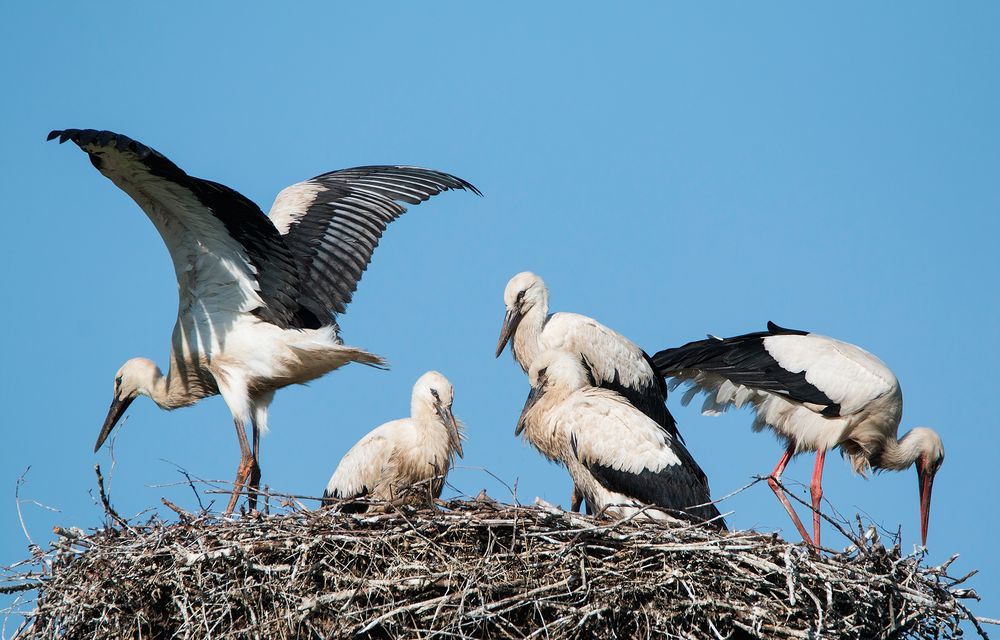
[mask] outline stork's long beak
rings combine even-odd
[[[136,396],[128,397],[124,399],[119,399],[116,394],[113,400],[110,407],[105,421],[103,425],[95,446],[94,450],[95,454],[101,447],[126,410],[134,400]]]
[[[926,542],[930,511],[931,497],[934,479],[937,470],[929,470],[921,463],[917,463],[917,470],[920,495],[921,525],[922,546],[926,546]]]
[[[519,437],[525,427],[526,416],[530,410],[539,400],[544,394],[544,388],[540,388],[532,387],[530,390],[523,408],[515,428],[514,435]]]
[[[516,329],[523,316],[519,309],[508,309],[502,325],[498,343],[495,354],[496,357],[499,357]]]
[[[438,403],[436,410],[443,421],[448,431],[450,444],[457,452],[460,457],[464,458],[464,454],[461,443],[461,439],[458,428],[457,422],[450,407],[444,407]]]

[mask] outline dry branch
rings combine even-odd
[[[453,501],[438,509],[401,509],[358,515],[290,508],[277,515],[225,519],[168,505],[181,515],[180,522],[108,527],[89,534],[61,528],[56,543],[33,566],[43,568],[35,609],[18,638],[296,638],[365,637],[614,638],[637,637],[696,638],[947,638],[960,636],[959,624],[973,616],[959,600],[976,595],[947,574],[948,564],[928,568],[920,555],[902,555],[897,547],[887,548],[872,533],[854,540],[854,548],[842,554],[815,554],[769,535],[747,532],[720,533],[702,527],[633,521],[609,523],[547,507],[512,506],[481,498],[470,502]]]

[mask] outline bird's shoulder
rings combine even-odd
[[[543,349],[553,349],[579,354],[586,359],[586,365],[595,377],[598,384],[610,383],[627,387],[646,386],[655,375],[644,351],[637,345],[625,336],[590,317],[570,312],[558,312],[550,316],[543,328],[540,340]]]
[[[804,373],[806,381],[813,385],[840,406],[841,415],[855,411],[874,399],[899,392],[898,381],[893,373],[879,358],[858,346],[818,334],[801,335],[782,335],[770,336],[763,339],[764,347],[781,367],[790,371]]]

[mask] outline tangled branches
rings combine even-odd
[[[58,530],[60,538],[38,562],[48,565],[38,585],[37,607],[17,638],[265,638],[398,637],[582,638],[586,637],[781,638],[836,637],[869,638],[934,638],[959,636],[958,623],[974,619],[959,599],[976,596],[947,575],[947,566],[932,568],[921,564],[921,557],[883,546],[875,535],[858,536],[852,549],[842,554],[817,554],[769,535],[746,532],[721,533],[698,526],[630,521],[607,522],[564,512],[548,506],[513,506],[482,499],[444,503],[440,509],[401,509],[358,515],[290,508],[277,515],[253,515],[231,520],[179,511],[180,522],[108,527],[92,533]]]

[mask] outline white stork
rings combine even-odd
[[[686,405],[698,391],[708,394],[702,412],[713,415],[733,406],[751,405],[756,413],[753,427],[756,432],[768,426],[786,443],[786,450],[769,477],[769,484],[806,542],[820,547],[820,506],[825,453],[836,446],[862,476],[868,470],[903,470],[914,464],[919,478],[922,544],[926,541],[933,481],[944,459],[944,446],[936,431],[918,426],[897,440],[897,432],[902,412],[902,396],[896,377],[881,360],[859,347],[820,335],[782,328],[769,321],[768,330],[722,339],[713,337],[656,353],[652,359],[660,374],[673,379],[671,385],[686,382],[692,385],[681,401]],[[781,475],[793,454],[817,451],[811,486],[814,536],[812,540],[779,486]]]
[[[452,412],[453,387],[446,377],[435,371],[429,371],[420,377],[414,385],[411,400],[411,417],[392,421],[375,428],[354,445],[343,457],[329,481],[323,495],[324,499],[342,499],[367,496],[386,501],[426,504],[441,494],[446,476],[456,455],[463,457],[462,445],[463,433]]]
[[[326,173],[282,190],[267,216],[249,199],[224,185],[190,176],[160,153],[123,135],[107,131],[69,129],[49,133],[48,140],[71,141],[87,152],[93,165],[135,201],[153,222],[169,250],[179,285],[179,311],[172,337],[169,369],[165,376],[151,360],[136,357],[126,362],[115,376],[114,397],[94,450],[99,449],[133,399],[144,394],[165,410],[188,406],[206,397],[221,393],[233,415],[242,456],[226,513],[233,511],[242,486],[251,488],[250,509],[256,505],[253,491],[259,483],[259,436],[266,428],[268,407],[277,388],[307,382],[352,361],[379,367],[384,361],[378,356],[343,344],[334,315],[344,312],[386,226],[406,211],[402,203],[417,204],[448,189],[478,190],[468,182],[445,173],[413,167],[367,166]],[[252,450],[248,443],[244,425],[252,424]]]
[[[547,350],[559,350],[587,359],[593,378],[593,385],[614,391],[622,395],[635,407],[655,421],[666,433],[683,442],[672,416],[666,406],[667,387],[662,377],[657,375],[646,352],[624,336],[589,317],[569,312],[548,313],[548,290],[542,278],[532,272],[521,272],[510,279],[504,291],[505,314],[496,351],[496,358],[500,355],[509,340],[514,361],[527,373],[538,355]],[[575,495],[572,509],[579,507],[579,497]]]
[[[627,517],[650,505],[701,521],[710,519],[715,526],[725,527],[717,507],[712,504],[705,475],[684,446],[615,391],[592,386],[588,362],[565,352],[550,349],[536,357],[529,371],[531,390],[515,430],[515,435],[523,435],[548,459],[566,466],[578,490],[586,500],[589,510]],[[666,519],[664,511],[650,509],[645,512],[653,519]]]

